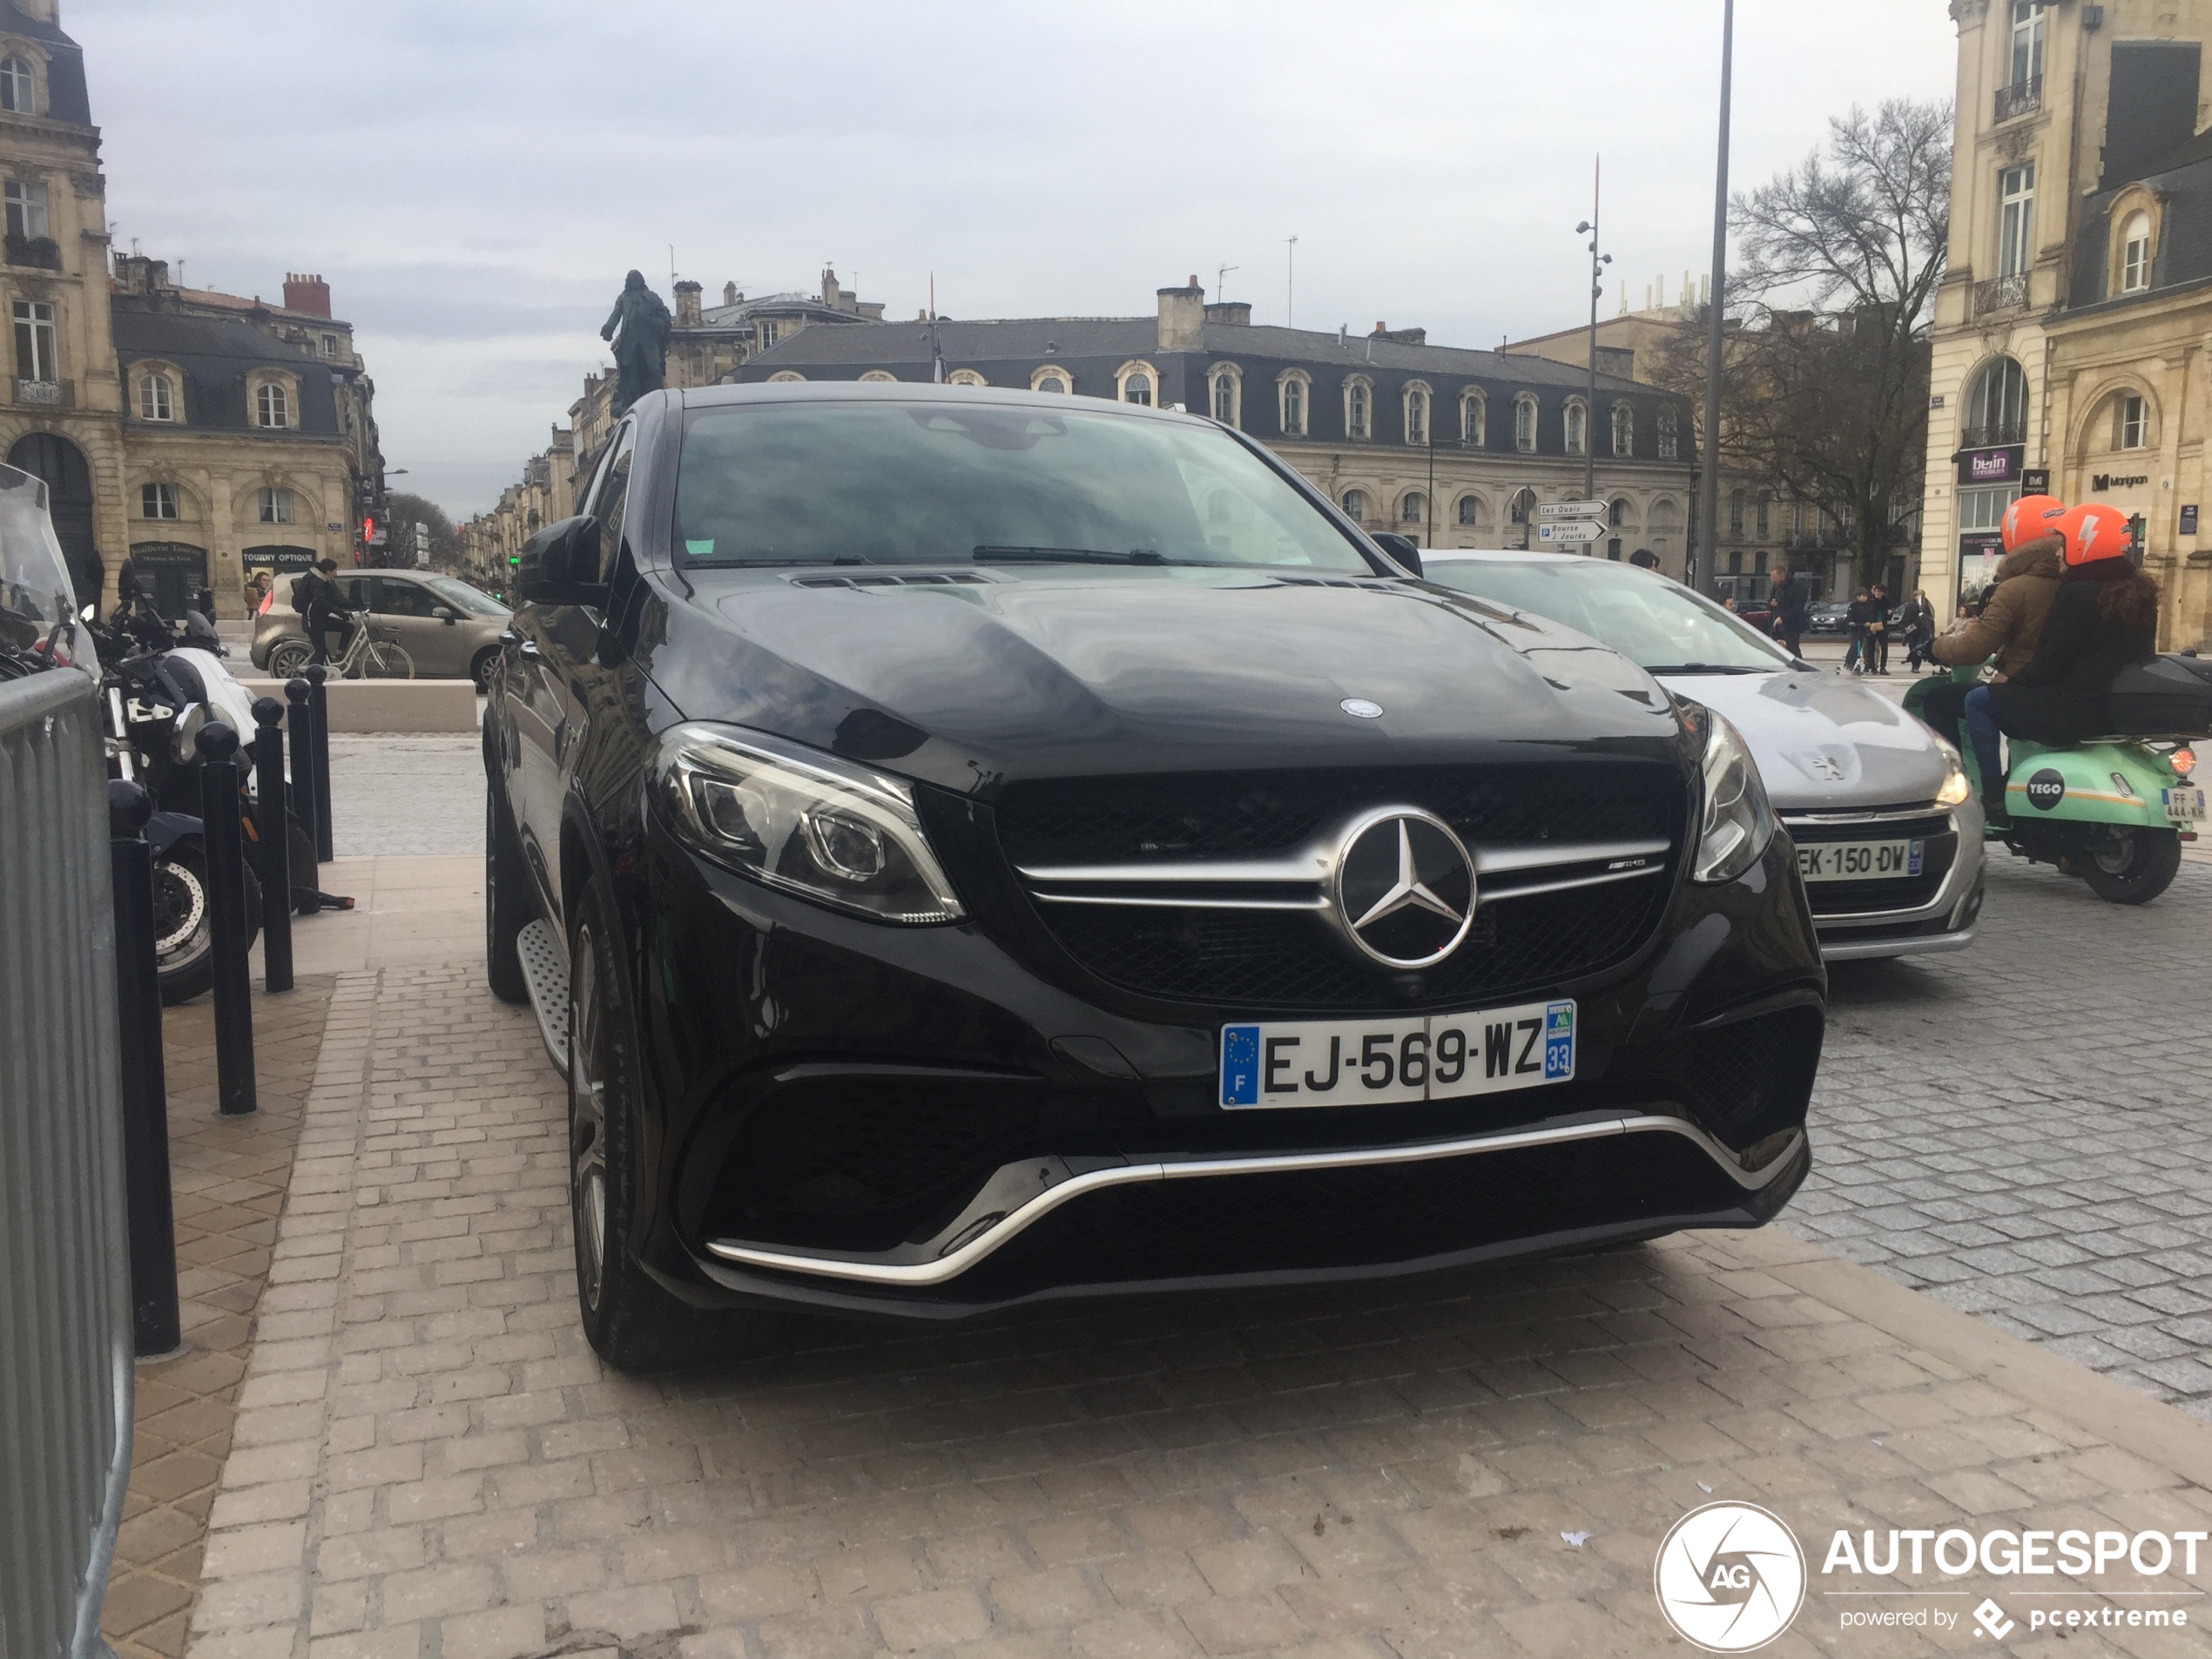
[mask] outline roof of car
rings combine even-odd
[[[1210,426],[1220,424],[1202,415],[1092,398],[1073,399],[1067,394],[1042,393],[1001,387],[908,382],[806,381],[723,383],[663,393],[685,409],[779,402],[941,402],[955,406],[971,406],[978,402],[1040,408],[1060,414],[1074,408],[1085,414],[1103,413],[1129,418],[1164,420]]]

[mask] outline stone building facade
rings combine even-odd
[[[2103,4],[2010,0],[1952,0],[1959,44],[1949,271],[1935,309],[1923,583],[1944,612],[1986,584],[1994,568],[1998,517],[2024,483],[2042,483],[2067,503],[2108,502],[2141,521],[2146,566],[2162,587],[2161,649],[2195,645],[2212,632],[2212,525],[2198,530],[2211,482],[2203,452],[2212,408],[2212,148],[2203,62],[2212,0],[2108,0]]]

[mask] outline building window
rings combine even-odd
[[[1607,512],[1607,523],[1609,527],[1619,528],[1624,526],[1627,512],[1628,503],[1625,498],[1616,498],[1609,503]]]
[[[1154,400],[1151,378],[1143,372],[1130,372],[1124,376],[1122,388],[1122,401],[1131,404],[1150,407]]]
[[[1534,397],[1524,395],[1515,401],[1514,423],[1516,449],[1522,453],[1533,453],[1536,448],[1537,428],[1537,406]]]
[[[1757,499],[1755,508],[1756,536],[1764,539],[1770,536],[1770,496],[1763,491]]]
[[[1280,428],[1283,436],[1289,437],[1305,436],[1306,433],[1306,382],[1301,376],[1291,375],[1282,380],[1278,387]]]
[[[5,230],[8,236],[27,240],[50,238],[47,187],[43,184],[10,179],[4,186]]]
[[[2116,448],[2133,449],[2144,447],[2146,441],[2146,417],[2145,401],[2140,395],[2126,394],[2118,398]]]
[[[1744,513],[1746,500],[1744,491],[1739,489],[1730,492],[1729,509],[1730,535],[1740,537],[1744,532]]]
[[[1211,372],[1211,401],[1214,418],[1226,425],[1237,427],[1241,425],[1241,375],[1232,365],[1218,365]]]
[[[1035,389],[1041,393],[1066,395],[1069,390],[1067,381],[1058,374],[1049,374],[1038,378]]]
[[[2015,0],[2012,8],[2011,85],[2020,89],[2040,80],[2043,70],[2045,0]]]
[[[1482,394],[1472,390],[1463,394],[1460,402],[1461,442],[1469,446],[1482,447],[1486,442],[1486,401]]]
[[[2027,395],[2025,373],[2019,361],[2008,356],[2000,356],[1981,368],[1968,395],[1964,443],[1970,448],[2025,442]]]
[[[1607,543],[1607,556],[1609,561],[1618,562],[1622,559],[1623,543],[1621,537],[1608,537]]]
[[[1658,458],[1669,460],[1678,458],[1679,443],[1678,418],[1676,409],[1669,408],[1662,410],[1658,417]]]
[[[2121,289],[2124,293],[2147,289],[2150,282],[2150,224],[2148,213],[2139,212],[2130,216],[2123,228]]]
[[[1471,495],[1461,497],[1458,502],[1456,516],[1458,523],[1463,527],[1474,528],[1479,526],[1480,522],[1480,502],[1479,497]]]
[[[1611,412],[1612,454],[1617,457],[1632,456],[1634,452],[1634,420],[1632,408],[1625,402],[1615,402]]]
[[[334,334],[323,334],[320,338],[320,346],[321,354],[326,357],[335,357],[338,354],[339,339]]]
[[[757,350],[765,351],[776,344],[779,337],[779,323],[772,320],[760,320],[756,325]]]
[[[1371,403],[1369,384],[1363,380],[1356,379],[1347,382],[1345,394],[1345,416],[1347,438],[1356,441],[1366,441],[1371,435]]]
[[[1344,512],[1355,522],[1364,522],[1366,513],[1366,498],[1363,490],[1353,489],[1345,492],[1341,502]]]
[[[1588,408],[1579,400],[1570,400],[1564,409],[1563,425],[1565,452],[1569,455],[1585,454],[1588,440],[1587,425]]]
[[[1426,387],[1415,385],[1406,388],[1404,399],[1404,427],[1406,444],[1415,447],[1426,447],[1429,442],[1429,392]]]
[[[0,111],[19,113],[36,113],[35,84],[30,68],[23,59],[11,55],[0,58]]]
[[[2034,164],[2028,162],[2001,170],[2000,177],[2000,226],[1998,276],[2004,277],[2027,273],[2033,259],[2033,235]]]
[[[289,524],[294,522],[294,493],[287,488],[264,488],[258,491],[258,522],[267,524]]]
[[[1401,501],[1399,518],[1402,523],[1417,524],[1426,522],[1426,497],[1419,492],[1409,492]]]
[[[291,424],[287,392],[282,385],[266,381],[258,388],[256,395],[256,422],[264,428],[286,428]]]
[[[15,300],[12,304],[17,373],[23,381],[51,384],[58,380],[54,307],[51,301]]]
[[[988,383],[980,372],[968,368],[954,369],[948,377],[948,384],[968,387],[985,387]]]
[[[177,485],[168,482],[149,482],[141,487],[141,516],[150,520],[176,520],[179,517]]]
[[[152,421],[171,421],[176,419],[172,388],[165,374],[148,374],[140,381],[138,410],[141,419]]]
[[[1988,532],[2000,529],[2004,510],[2018,496],[2014,486],[1985,486],[1961,489],[1957,491],[1959,529],[1961,532]]]

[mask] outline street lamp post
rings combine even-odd
[[[1596,402],[1596,363],[1598,307],[1602,291],[1602,266],[1611,262],[1611,255],[1599,253],[1599,222],[1602,158],[1594,158],[1592,217],[1576,227],[1577,233],[1589,234],[1588,248],[1591,257],[1591,285],[1589,321],[1587,350],[1588,385],[1584,428],[1585,470],[1584,500],[1595,499],[1595,426]]]
[[[1709,291],[1706,381],[1699,480],[1699,518],[1707,559],[1703,573],[1694,564],[1684,571],[1687,583],[1694,588],[1710,593],[1712,572],[1717,569],[1718,431],[1720,422],[1722,353],[1723,347],[1723,307],[1725,274],[1732,56],[1733,0],[1723,0],[1723,10],[1716,192]]]

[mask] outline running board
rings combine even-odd
[[[516,941],[521,968],[545,1049],[554,1067],[565,1079],[568,1070],[569,964],[556,932],[542,918],[522,927]]]

